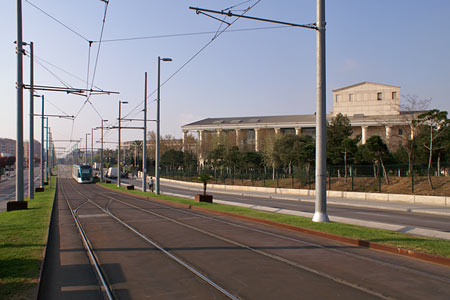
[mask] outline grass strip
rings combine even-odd
[[[35,198],[32,200],[26,199],[28,202],[28,210],[23,210],[0,213],[0,299],[31,299],[37,285],[40,272],[40,268],[43,258],[43,252],[46,242],[51,212],[54,199],[56,176],[52,176],[52,187],[46,188],[44,192],[35,193]]]
[[[424,237],[418,236],[386,230],[333,222],[325,223],[317,223],[308,218],[277,213],[264,212],[247,208],[233,206],[214,203],[200,203],[193,200],[164,195],[158,195],[135,190],[128,190],[124,187],[119,188],[114,184],[101,183],[101,185],[111,189],[120,190],[132,194],[150,197],[189,205],[202,207],[218,211],[225,212],[257,218],[309,229],[341,236],[354,238],[358,239],[421,252],[442,257],[450,258],[450,241],[444,239]]]

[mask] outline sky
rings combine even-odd
[[[172,62],[161,62],[161,134],[182,137],[180,126],[209,117],[231,117],[306,114],[314,114],[316,105],[316,34],[314,30],[290,27],[281,27],[274,24],[242,19],[237,20],[225,31],[214,39],[227,25],[204,15],[197,15],[189,6],[221,10],[237,5],[231,9],[238,14],[253,5],[246,15],[301,24],[310,24],[316,22],[316,1],[272,0],[187,0],[158,1],[150,0],[109,1],[101,43],[95,42],[89,47],[89,41],[99,41],[106,4],[99,0],[60,1],[54,0],[23,0],[23,38],[25,42],[33,41],[35,50],[35,85],[83,87],[94,85],[104,90],[121,92],[117,95],[92,95],[87,103],[85,97],[54,92],[45,92],[47,114],[76,115],[75,121],[51,117],[48,122],[55,140],[82,139],[104,120],[110,125],[117,125],[119,99],[129,103],[122,105],[122,117],[141,119],[144,99],[144,73],[148,71],[148,119],[156,119],[157,56],[173,58]],[[326,53],[327,111],[332,110],[332,90],[365,81],[401,86],[400,96],[413,95],[421,99],[432,99],[430,108],[450,111],[450,0],[421,1],[415,0],[328,0],[326,4]],[[0,5],[0,67],[1,108],[0,113],[0,137],[16,139],[17,75],[17,61],[14,42],[17,36],[16,1],[3,1]],[[27,89],[24,93],[24,138],[29,139],[29,93]],[[130,129],[122,131],[122,140],[142,139],[142,130]],[[24,60],[24,82],[28,85],[30,61],[28,55]],[[105,131],[105,141],[117,142],[117,130]],[[54,142],[58,148],[71,149],[73,142]],[[35,118],[35,138],[40,140],[40,120]],[[34,98],[36,113],[40,113],[41,98]],[[148,36],[154,38],[114,41],[110,40]],[[124,126],[143,126],[138,122],[127,122]],[[94,140],[98,141],[100,132],[94,130]],[[149,122],[149,130],[155,130],[154,122]],[[233,22],[235,18],[228,18],[224,21]]]

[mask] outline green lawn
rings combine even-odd
[[[36,287],[42,261],[46,238],[48,231],[49,221],[54,198],[56,177],[52,177],[52,188],[46,188],[45,192],[35,193],[35,199],[28,201],[28,209],[19,211],[5,212],[0,213],[0,299],[30,299]]]
[[[199,203],[189,199],[185,199],[171,196],[157,195],[150,193],[145,193],[136,190],[128,191],[122,187],[120,189],[133,194],[149,196],[154,198],[203,207],[210,209],[268,220],[290,225],[338,235],[348,237],[389,245],[422,252],[434,255],[450,258],[450,241],[442,239],[416,236],[385,230],[332,222],[326,223],[317,223],[313,222],[308,218],[258,211],[252,209],[212,203]],[[103,186],[113,189],[119,188],[114,184],[106,184],[102,183]]]

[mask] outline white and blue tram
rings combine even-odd
[[[73,165],[72,173],[72,177],[79,183],[92,183],[93,181],[92,171],[92,167],[88,165]]]

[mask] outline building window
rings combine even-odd
[[[397,97],[397,92],[392,92],[392,100],[395,100]]]
[[[382,100],[382,92],[377,92],[377,100]]]
[[[349,102],[352,102],[354,99],[354,95],[353,94],[349,94]]]
[[[398,129],[398,133],[399,135],[403,135],[403,129]]]
[[[341,97],[338,93],[336,96],[336,102],[339,102],[341,99]]]

